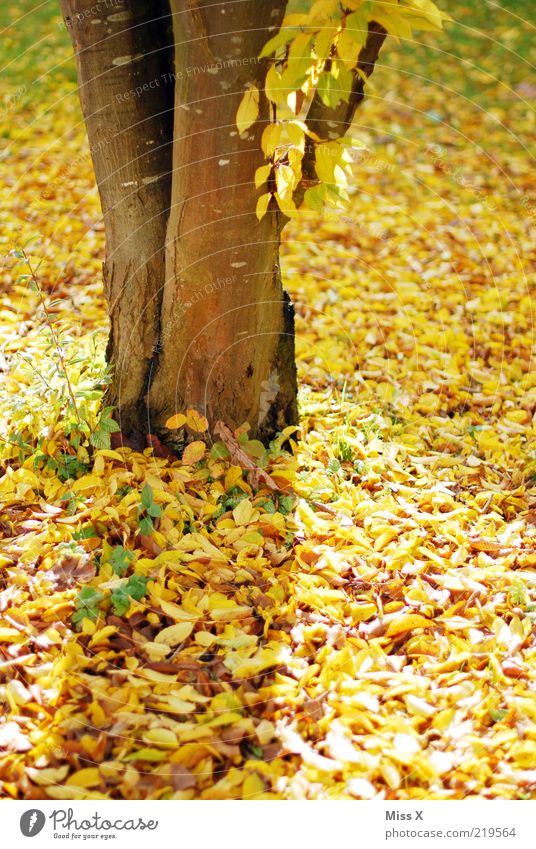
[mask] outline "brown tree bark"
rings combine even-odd
[[[260,140],[269,117],[268,101],[261,95],[259,119],[241,138],[236,127],[236,113],[247,86],[255,85],[262,90],[268,63],[257,59],[264,43],[279,29],[286,4],[285,0],[225,2],[210,0],[171,0],[175,45],[175,108],[172,198],[166,245],[166,278],[162,304],[160,349],[148,395],[148,409],[156,430],[161,432],[167,417],[190,406],[205,413],[212,427],[220,418],[231,428],[248,421],[254,434],[265,440],[297,419],[293,311],[288,297],[282,289],[279,262],[281,220],[277,212],[271,209],[260,223],[254,214],[258,195],[254,185],[255,170],[264,163]]]
[[[108,402],[117,407],[117,417],[123,431],[147,430],[145,399],[160,328],[160,308],[164,279],[164,246],[171,191],[173,100],[171,23],[168,4],[161,0],[61,0],[62,11],[76,51],[80,97],[103,210],[106,244],[104,279],[111,324],[108,353],[114,374]]]
[[[159,434],[172,444],[176,436],[164,427],[169,416],[190,406],[206,414],[212,427],[220,418],[230,427],[249,421],[254,434],[266,440],[297,418],[293,309],[283,290],[279,271],[280,215],[272,209],[260,223],[256,217],[255,169],[264,163],[259,139],[269,117],[268,102],[261,96],[259,120],[241,139],[236,128],[236,111],[248,84],[262,87],[269,63],[256,59],[264,43],[280,28],[287,0],[226,2],[207,0],[172,0],[175,65],[170,65],[166,21],[167,0],[61,0],[77,55],[81,97],[104,214],[107,256],[105,278],[112,325],[108,352],[114,371],[110,402],[118,407],[117,417],[123,431],[137,430]],[[169,121],[174,107],[174,130]]]

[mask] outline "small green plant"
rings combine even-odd
[[[107,562],[111,565],[113,573],[120,576],[128,569],[135,557],[134,553],[125,548],[121,545],[114,548]]]
[[[132,575],[126,583],[113,590],[111,594],[111,601],[113,612],[118,616],[124,616],[129,609],[131,603],[131,599],[138,601],[146,594],[147,588],[148,578],[140,575]]]
[[[73,625],[80,628],[84,619],[86,618],[96,622],[100,611],[100,603],[104,598],[104,594],[89,585],[81,588],[76,599],[76,610],[72,617],[72,621]]]
[[[353,450],[351,446],[345,439],[340,438],[337,443],[336,451],[338,458],[341,462],[347,462],[352,460],[353,454]]]
[[[382,439],[382,436],[380,424],[376,421],[365,424],[360,428],[364,436],[365,444],[367,444],[375,438]]]
[[[34,455],[33,465],[36,470],[42,463],[45,468],[54,471],[62,482],[80,477],[88,472],[90,468],[88,464],[80,460],[77,455],[68,454],[64,452],[59,452],[54,458],[40,452]]]
[[[20,276],[18,282],[27,282],[32,290],[37,293],[39,300],[51,338],[51,345],[55,350],[61,369],[62,375],[65,381],[70,401],[78,423],[82,422],[79,412],[77,403],[67,368],[63,347],[52,317],[44,297],[37,275],[38,267],[34,269],[30,259],[24,249],[15,249],[13,252],[14,256],[24,261],[29,271],[29,274]]]
[[[10,412],[10,430],[2,448],[2,457],[8,460],[17,457],[21,464],[31,455],[36,468],[45,468],[54,471],[62,482],[87,474],[90,448],[111,448],[111,434],[120,430],[112,418],[112,407],[99,410],[103,388],[111,381],[111,368],[105,362],[100,337],[103,331],[96,331],[89,337],[80,337],[70,332],[70,326],[58,317],[58,312],[65,314],[65,303],[60,299],[52,300],[47,297],[38,277],[41,261],[37,265],[24,249],[15,248],[11,254],[24,263],[26,273],[17,276],[17,284],[26,284],[37,297],[38,320],[36,329],[45,340],[45,345],[39,345],[39,356],[22,353],[17,364],[25,378],[27,388],[24,394],[15,394],[0,386],[0,398]]]
[[[141,503],[138,507],[138,518],[139,530],[142,535],[152,535],[154,528],[153,519],[161,517],[162,513],[162,509],[154,500],[153,492],[149,484],[146,484],[141,493]]]
[[[60,500],[67,503],[67,514],[71,516],[76,514],[78,510],[78,505],[85,503],[85,497],[80,494],[76,494],[70,491],[61,496]]]

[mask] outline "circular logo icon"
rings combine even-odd
[[[33,837],[40,833],[44,826],[46,821],[45,813],[37,809],[32,809],[25,812],[20,819],[20,829],[23,835],[27,837]]]

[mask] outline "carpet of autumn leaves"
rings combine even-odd
[[[355,130],[369,148],[357,161],[351,208],[343,213],[305,214],[285,234],[284,273],[297,307],[302,440],[275,443],[268,453],[239,433],[241,448],[268,471],[278,490],[258,481],[222,446],[208,443],[201,418],[188,414],[198,449],[180,462],[145,451],[89,446],[86,433],[98,429],[107,324],[101,286],[103,231],[65,31],[55,9],[23,3],[2,10],[5,97],[0,113],[2,308],[0,313],[2,453],[0,544],[0,795],[28,799],[340,799],[527,799],[536,797],[536,448],[533,316],[536,216],[536,181],[532,158],[536,86],[527,81],[534,27],[523,20],[523,2],[486,12],[455,1],[447,7],[457,24],[422,44],[391,45],[382,56]],[[70,402],[67,372],[82,423]]]

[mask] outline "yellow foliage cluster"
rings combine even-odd
[[[346,189],[350,158],[347,148],[355,143],[346,134],[346,128],[330,124],[330,137],[340,136],[330,141],[323,141],[307,125],[307,110],[315,96],[331,109],[351,99],[356,76],[366,82],[367,78],[359,63],[360,53],[366,42],[370,24],[381,25],[390,36],[412,39],[414,27],[421,30],[440,30],[448,16],[430,0],[405,0],[401,3],[378,0],[355,0],[342,4],[337,0],[317,0],[300,4],[302,11],[289,11],[278,33],[269,40],[260,54],[261,58],[270,58],[271,63],[265,79],[264,94],[273,108],[273,122],[267,126],[262,138],[262,149],[270,164],[257,169],[257,188],[266,183],[266,190],[259,198],[257,212],[259,220],[265,215],[273,197],[282,212],[289,217],[297,215],[294,193],[302,179],[302,165],[307,137],[309,146],[314,148],[315,169],[319,184],[305,192],[305,205],[320,212],[325,206],[343,209],[348,201]],[[240,133],[245,133],[258,118],[260,93],[256,86],[250,85],[245,92],[237,113],[237,126]]]

